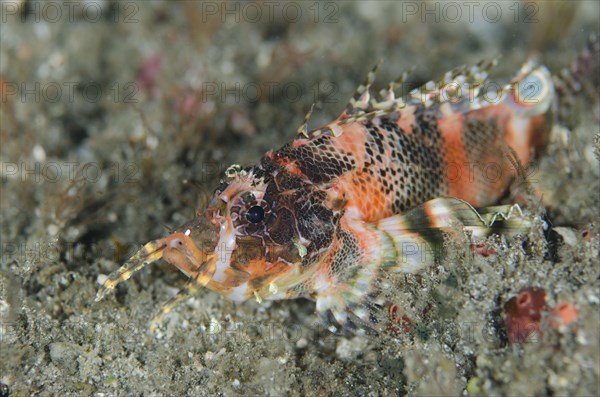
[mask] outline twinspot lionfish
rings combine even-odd
[[[527,230],[529,223],[515,204],[484,208],[496,204],[510,186],[518,166],[530,164],[536,152],[546,143],[552,124],[565,109],[567,101],[598,68],[598,43],[593,40],[590,47],[570,69],[555,77],[544,67],[529,60],[511,81],[492,96],[481,90],[495,61],[483,61],[471,67],[461,67],[445,74],[441,79],[397,97],[394,92],[400,81],[393,82],[373,100],[370,90],[377,66],[370,73],[337,120],[310,131],[306,128],[312,108],[297,132],[296,138],[277,150],[267,152],[256,165],[243,168],[235,165],[226,170],[227,179],[218,186],[207,208],[198,210],[195,218],[163,238],[149,242],[117,271],[110,275],[97,295],[96,301],[145,266],[161,258],[174,265],[191,280],[163,309],[161,315],[202,286],[206,287],[236,301],[274,299],[308,298],[316,301],[316,310],[347,326],[372,321],[371,313],[377,294],[386,283],[386,275],[396,272],[414,273],[444,258],[444,239],[465,233],[475,240],[496,232],[511,236]],[[495,167],[494,177],[473,170],[473,165]]]

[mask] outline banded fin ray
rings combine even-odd
[[[445,236],[456,236],[457,231],[462,231],[470,234],[472,238],[484,238],[492,234],[496,233],[511,237],[526,233],[531,226],[531,222],[526,218],[518,205],[505,205],[481,208],[477,210],[465,201],[451,197],[440,197],[426,202],[403,214],[397,215],[380,220],[375,227],[388,238],[388,250],[393,250],[391,255],[387,255],[387,262],[382,267],[391,268],[404,272],[413,273],[443,258],[444,254],[443,242]]]
[[[340,280],[343,284],[331,286],[329,292],[317,300],[317,310],[324,315],[330,315],[341,325],[347,328],[364,328],[373,316],[372,297],[367,296],[367,291],[376,291],[385,284],[385,278],[391,273],[415,273],[442,260],[445,256],[444,238],[460,237],[460,232],[470,234],[472,238],[483,238],[495,233],[511,236],[527,233],[532,223],[523,213],[518,205],[505,205],[482,208],[477,210],[465,201],[451,197],[440,197],[426,202],[402,214],[395,215],[369,224],[369,228],[379,236],[379,245],[372,247],[373,253],[369,262],[359,263],[345,271],[353,276]]]
[[[499,57],[481,60],[477,64],[470,66],[463,65],[445,73],[441,78],[436,81],[431,80],[409,92],[410,98],[406,100],[408,104],[422,104],[427,107],[429,107],[436,103],[441,103],[449,100],[456,101],[462,98],[474,99],[480,97],[480,90],[483,84],[487,81],[489,74],[492,68],[498,64]]]
[[[490,71],[498,62],[499,57],[484,59],[471,66],[461,66],[447,72],[437,81],[429,81],[421,86],[412,90],[406,95],[402,92],[400,96],[395,96],[395,89],[406,81],[408,73],[404,73],[396,80],[389,83],[387,89],[379,91],[379,100],[371,99],[370,88],[375,80],[376,73],[382,62],[378,62],[368,74],[366,79],[361,83],[350,100],[344,112],[339,119],[338,124],[341,125],[391,114],[408,105],[422,104],[428,107],[436,103],[441,103],[447,100],[455,101],[471,96],[475,99],[479,97],[481,87],[487,79]]]

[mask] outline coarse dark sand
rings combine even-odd
[[[600,194],[598,148],[598,103],[580,100],[572,111],[573,126],[555,126],[549,146],[529,173],[555,231],[552,245],[544,238],[540,204],[514,186],[512,198],[525,196],[536,222],[524,245],[490,239],[495,256],[473,255],[463,240],[448,244],[449,257],[441,266],[395,280],[397,288],[390,298],[411,321],[405,326],[382,325],[377,336],[333,335],[314,313],[314,303],[305,300],[234,304],[207,290],[173,310],[154,334],[149,331],[149,320],[187,281],[182,274],[164,263],[146,268],[98,304],[93,302],[103,276],[115,270],[140,246],[188,220],[231,163],[248,164],[291,139],[313,101],[317,106],[310,124],[315,127],[336,117],[370,68],[383,57],[375,91],[414,67],[408,81],[413,87],[458,66],[502,54],[492,79],[506,83],[534,49],[553,72],[569,65],[592,32],[599,32],[600,5],[594,1],[561,2],[521,1],[475,2],[289,2],[111,1],[40,2],[1,1],[0,46],[1,142],[0,386],[12,396],[314,395],[319,396],[363,396],[416,395],[597,396],[600,376],[599,211]],[[546,329],[544,335],[519,346],[508,343],[502,305],[528,285],[546,289],[549,306],[571,301],[580,313],[575,324],[555,330]]]

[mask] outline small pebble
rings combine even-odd
[[[308,343],[308,341],[304,338],[300,338],[296,343],[296,347],[300,349],[303,349],[307,347]]]

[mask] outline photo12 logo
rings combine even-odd
[[[136,96],[140,87],[134,82],[129,82],[123,83],[115,82],[104,88],[99,84],[93,81],[83,83],[81,82],[70,82],[66,81],[60,82],[14,82],[8,81],[4,83],[1,93],[1,103],[18,100],[22,103],[38,103],[42,102],[51,103],[65,102],[66,103],[73,103],[77,101],[82,101],[90,103],[98,103],[104,100],[108,100],[117,103],[138,103]]]
[[[334,2],[305,2],[283,1],[241,2],[217,1],[202,1],[200,4],[203,24],[217,18],[221,23],[230,22],[238,23],[242,22],[249,23],[274,22],[281,20],[291,23],[297,23],[304,19],[313,23],[338,23],[339,6]]]
[[[71,182],[75,181],[87,183],[96,183],[102,178],[108,178],[111,182],[118,183],[138,183],[141,177],[141,173],[139,165],[134,162],[120,163],[116,162],[104,165],[93,162],[82,163],[65,161],[63,162],[54,161],[42,162],[22,162],[0,162],[0,174],[2,182],[4,183],[10,180],[17,180],[21,182],[30,181],[36,183],[56,183],[67,180]]]
[[[110,2],[98,0],[74,1],[27,1],[5,0],[0,2],[2,18],[1,19],[2,23],[6,23],[12,20],[17,20],[21,22],[33,22],[37,23],[42,22],[51,23],[83,21],[89,23],[105,22],[135,23],[139,22],[136,17],[139,11],[139,6],[138,2],[131,1],[123,2]]]
[[[337,94],[339,90],[336,84],[329,82],[320,82],[310,87],[306,87],[297,82],[288,82],[282,83],[274,81],[264,81],[259,83],[249,82],[243,84],[239,82],[228,83],[222,82],[202,82],[201,102],[234,103],[258,103],[262,101],[266,101],[272,103],[283,101],[290,103],[294,103],[303,99],[307,94],[312,95],[313,102],[328,103],[337,103],[338,99]]]
[[[413,19],[418,19],[423,23],[473,23],[478,20],[482,20],[488,23],[498,23],[503,20],[511,20],[515,23],[538,23],[537,15],[539,11],[539,5],[534,1],[524,1],[520,2],[512,1],[463,1],[459,2],[453,1],[400,1],[400,20],[404,23],[408,22]]]

